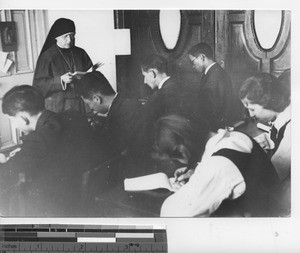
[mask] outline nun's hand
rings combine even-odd
[[[61,81],[66,84],[68,84],[72,82],[73,78],[73,77],[72,73],[68,72],[69,73],[65,73],[65,74],[61,76]]]

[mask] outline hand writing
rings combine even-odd
[[[7,160],[14,156],[17,152],[21,151],[21,148],[19,147],[13,150],[9,153],[9,157],[7,157]]]
[[[175,178],[175,182],[177,182],[181,184],[182,185],[186,183],[192,175],[195,172],[191,169],[187,170],[187,167],[181,167],[183,168],[178,168],[175,172],[174,174]]]

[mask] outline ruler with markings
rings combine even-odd
[[[86,225],[36,224],[29,225],[0,225],[0,253],[44,253],[87,252],[92,253],[101,252],[105,253],[108,252],[112,253],[116,252],[147,252],[164,253],[168,252],[166,225]]]

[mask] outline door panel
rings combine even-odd
[[[290,20],[291,11],[282,11],[282,16],[281,27],[274,46],[270,49],[263,49],[260,45],[255,32],[254,21],[254,11],[248,10],[244,11],[216,11],[216,23],[221,23],[222,30],[217,31],[217,36],[224,39],[220,40],[223,45],[222,50],[216,50],[216,59],[225,59],[225,68],[231,77],[234,89],[236,108],[238,108],[237,117],[242,113],[243,107],[238,99],[238,93],[242,83],[247,77],[259,72],[265,72],[275,74],[273,75],[278,76],[286,69],[291,68],[291,60],[290,43],[291,45],[290,29],[291,25]]]
[[[168,50],[163,43],[159,27],[159,10],[138,10],[132,11],[128,10],[122,12],[124,23],[124,28],[131,28],[132,51],[132,55],[127,57],[120,68],[126,69],[122,79],[120,76],[119,80],[126,80],[126,82],[118,82],[121,87],[131,91],[138,97],[147,97],[151,91],[143,84],[143,80],[140,69],[140,60],[152,53],[157,53],[162,55],[167,58],[170,67],[169,71],[171,76],[177,77],[180,81],[193,85],[198,85],[201,76],[193,70],[192,66],[188,57],[188,51],[194,45],[202,41],[206,42],[213,47],[215,59],[228,73],[231,77],[233,84],[236,108],[237,107],[236,118],[242,118],[242,105],[238,98],[239,89],[243,81],[248,77],[258,72],[268,72],[278,76],[286,69],[291,67],[291,40],[290,31],[291,11],[282,11],[281,27],[274,46],[270,49],[263,49],[260,45],[256,35],[254,24],[254,16],[255,12],[251,10],[181,10],[181,30],[178,41],[174,49]]]
[[[199,83],[200,75],[193,70],[188,55],[188,50],[194,45],[202,41],[214,44],[214,11],[200,10],[188,10],[180,11],[181,17],[181,25],[179,37],[176,45],[174,49],[170,50],[165,46],[160,32],[159,23],[159,10],[137,10],[135,11],[127,11],[123,12],[125,22],[124,27],[131,29],[132,52],[131,56],[127,57],[126,62],[122,64],[126,70],[127,76],[118,78],[120,80],[126,80],[126,82],[118,82],[119,86],[124,86],[137,96],[142,97],[147,97],[151,92],[143,83],[140,67],[140,61],[147,56],[154,53],[161,54],[168,60],[169,66],[169,71],[170,75],[175,77],[184,82],[195,84]],[[169,28],[172,29],[171,23]]]

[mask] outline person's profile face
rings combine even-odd
[[[250,117],[254,117],[259,121],[263,123],[268,123],[268,122],[273,120],[276,115],[277,114],[273,111],[268,109],[266,109],[261,105],[254,103],[251,101],[246,97],[245,98],[241,100],[241,101],[246,109],[248,109]]]
[[[200,54],[198,57],[192,56],[194,55],[189,55],[189,57],[193,67],[197,72],[202,73],[205,71],[205,67],[203,59],[203,56],[202,58]]]
[[[17,129],[21,131],[26,135],[30,133],[32,130],[29,125],[28,121],[28,117],[24,116],[24,115],[21,111],[14,116],[9,116],[12,126]]]
[[[71,32],[69,33],[67,33],[60,36],[56,38],[57,44],[60,48],[68,49],[69,48],[73,47],[75,44],[75,33]]]
[[[142,74],[144,77],[144,83],[148,85],[151,89],[155,89],[157,87],[156,83],[155,74],[152,70],[145,71],[142,69],[141,68]]]
[[[107,106],[105,106],[102,102],[101,104],[101,100],[96,98],[90,99],[82,98],[84,102],[84,103],[88,105],[90,109],[97,113],[105,114],[107,111],[108,110]]]

